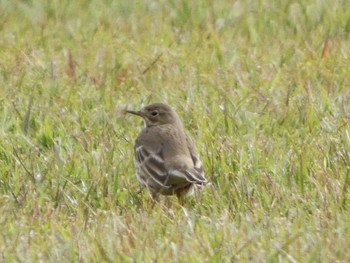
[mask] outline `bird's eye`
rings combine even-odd
[[[151,113],[152,116],[157,116],[158,115],[158,111],[154,111],[152,112]]]

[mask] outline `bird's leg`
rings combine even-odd
[[[142,187],[135,193],[139,194],[143,192],[144,188],[145,187]]]
[[[183,206],[184,204],[184,200],[185,202],[184,196],[179,193],[176,194],[176,195],[178,199],[180,205]]]
[[[158,201],[159,199],[159,195],[155,192],[149,191],[151,199],[155,201]]]
[[[157,193],[150,191],[149,190],[150,198],[152,203],[152,207],[151,205],[152,209],[153,209],[156,203],[158,203],[159,199],[159,195]]]

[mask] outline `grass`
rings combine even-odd
[[[349,54],[350,12],[346,1],[319,0],[315,1],[183,1],[66,1],[1,1],[0,15],[0,262],[303,262],[348,262],[350,258],[349,192],[350,157]],[[164,198],[154,208],[146,192],[140,193],[133,166],[133,141],[143,126],[140,120],[125,115],[125,109],[136,109],[155,101],[166,102],[174,107],[196,140],[211,186],[189,199],[184,207],[180,207],[175,197]]]

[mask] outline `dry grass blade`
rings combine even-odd
[[[329,37],[327,37],[324,43],[322,52],[321,57],[323,59],[324,59],[328,56],[331,44],[331,41]]]
[[[29,101],[25,117],[23,123],[23,130],[25,134],[28,134],[28,131],[30,118],[33,102],[33,95],[32,95],[29,100]]]

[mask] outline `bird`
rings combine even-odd
[[[141,132],[135,141],[134,147],[136,176],[140,184],[150,192],[152,199],[157,199],[159,195],[175,195],[180,199],[193,193],[195,188],[200,188],[209,182],[205,177],[202,163],[198,154],[193,140],[186,131],[178,115],[168,104],[158,102],[144,107],[139,111],[129,110],[125,112],[142,117],[146,126]]]

